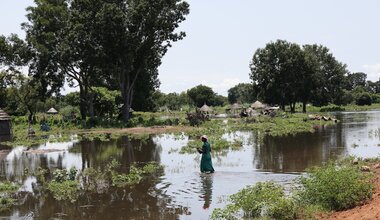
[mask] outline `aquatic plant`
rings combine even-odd
[[[47,184],[47,189],[52,193],[54,198],[59,201],[63,200],[67,200],[73,203],[74,202],[78,199],[79,195],[78,191],[79,189],[79,182],[70,180],[66,180],[62,182],[58,182],[52,181]]]
[[[20,187],[20,185],[14,183],[8,182],[0,182],[0,212],[5,211],[11,208],[17,201],[18,200],[13,198],[16,192]]]
[[[111,174],[112,185],[118,187],[133,186],[140,183],[140,182],[144,177],[144,175],[154,174],[155,173],[162,169],[162,166],[155,162],[150,162],[145,165],[142,167],[138,167],[137,164],[132,164],[131,166],[128,174],[122,174],[117,172],[116,170],[119,166],[118,162],[112,161],[109,167]]]

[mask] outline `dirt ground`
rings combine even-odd
[[[378,167],[376,170],[376,175],[375,181],[376,187],[375,192],[371,200],[368,201],[361,205],[349,210],[332,213],[329,217],[325,218],[320,218],[322,219],[326,219],[331,220],[335,219],[354,220],[369,220],[380,219],[380,170]]]

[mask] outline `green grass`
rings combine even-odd
[[[369,165],[379,161],[379,158],[364,161],[360,159],[358,164],[352,164],[352,157],[347,159],[328,163],[320,167],[315,167],[307,171],[307,174],[299,178],[300,179],[292,184],[297,186],[289,195],[285,195],[284,189],[281,186],[271,182],[258,183],[255,185],[247,187],[229,197],[230,204],[222,209],[215,209],[212,214],[211,219],[255,219],[259,218],[268,219],[316,219],[316,215],[328,211],[336,211],[348,209],[354,207],[364,201],[371,198],[374,192],[374,175],[370,172],[363,172],[359,169],[364,165]]]

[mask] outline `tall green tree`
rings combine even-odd
[[[253,85],[249,83],[241,83],[233,87],[228,90],[228,101],[230,104],[237,103],[249,103],[253,102],[257,98],[255,94],[253,89]]]
[[[36,112],[36,110],[37,104],[40,99],[41,98],[38,90],[40,87],[39,82],[27,77],[25,77],[21,74],[17,74],[19,75],[13,77],[12,82],[10,86],[8,94],[9,98],[15,99],[17,102],[19,108],[25,108],[28,112],[28,121],[30,124],[34,123],[34,116]]]
[[[309,54],[313,54],[313,56],[316,60],[317,64],[317,68],[314,74],[315,80],[314,82],[316,83],[312,92],[311,100],[314,105],[319,106],[326,105],[332,103],[339,105],[343,103],[344,91],[343,91],[345,79],[348,73],[347,66],[336,59],[326,46],[319,45],[313,44],[315,45],[305,45],[304,50]]]
[[[101,45],[105,50],[104,56],[107,61],[105,68],[109,70],[112,74],[110,79],[117,82],[123,99],[123,105],[122,110],[124,122],[129,119],[129,110],[132,105],[134,95],[138,89],[136,86],[139,79],[148,82],[158,74],[157,68],[161,64],[161,60],[173,42],[180,40],[186,35],[183,32],[175,33],[180,23],[185,20],[185,16],[189,13],[189,6],[185,1],[177,0],[111,0],[100,9],[98,16],[101,22],[99,30],[101,37]]]
[[[63,40],[68,32],[67,24],[68,18],[68,1],[64,0],[34,0],[35,6],[31,6],[27,8],[27,16],[28,22],[23,23],[22,26],[26,33],[26,39],[29,50],[32,54],[32,58],[29,66],[29,73],[34,79],[38,80],[41,85],[39,89],[39,94],[48,96],[53,93],[58,93],[64,82],[65,74],[64,76],[65,69],[62,64],[61,59],[61,54],[60,50]]]
[[[259,49],[255,52],[250,66],[251,70],[250,78],[257,88],[258,94],[265,102],[272,104],[279,104],[284,109],[288,103],[291,107],[291,111],[295,112],[295,104],[299,99],[298,94],[303,82],[301,77],[304,72],[304,55],[299,45],[278,39],[276,42],[271,42],[266,45],[265,48]]]
[[[203,85],[199,85],[197,86],[192,88],[187,91],[187,93],[190,99],[191,99],[195,106],[200,107],[205,104],[210,105],[214,105],[214,101],[216,97],[216,93],[210,87]]]

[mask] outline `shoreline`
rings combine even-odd
[[[326,215],[328,216],[322,216],[318,219],[323,220],[330,220],[343,219],[347,220],[368,219],[379,219],[380,217],[380,169],[377,165],[373,165],[372,164],[371,169],[375,171],[376,174],[373,183],[375,187],[375,190],[372,196],[372,198],[353,208],[348,210],[333,212]],[[376,166],[378,167],[373,167]]]

